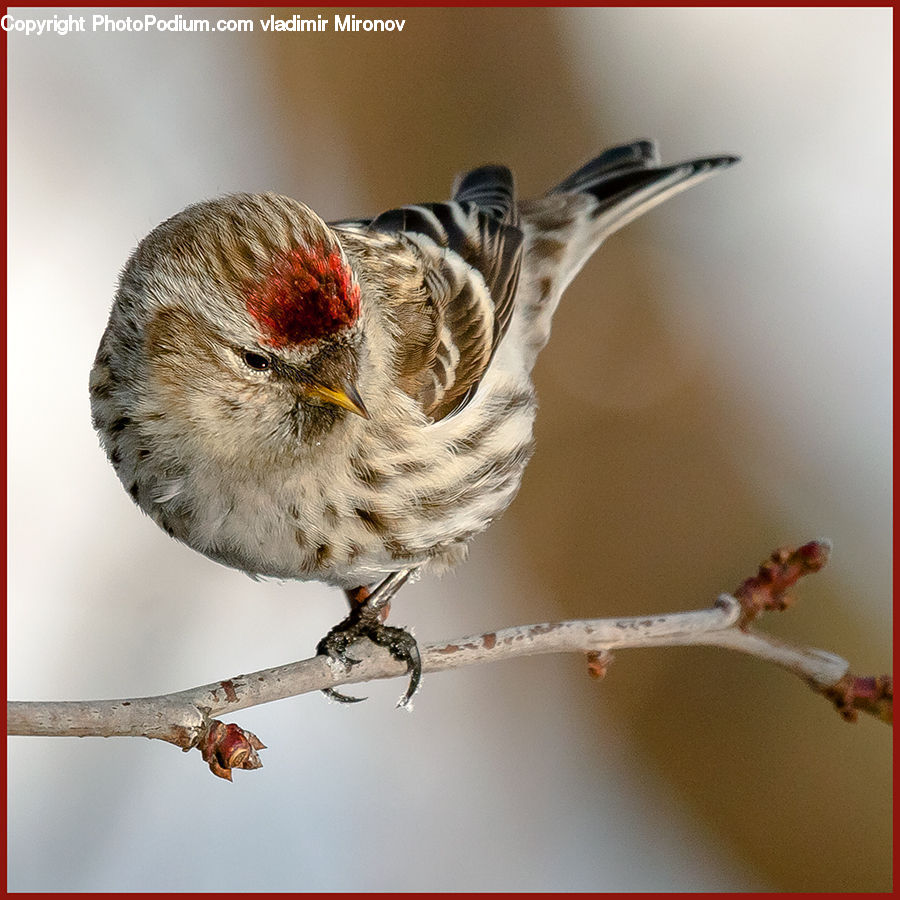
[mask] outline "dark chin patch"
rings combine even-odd
[[[301,434],[301,438],[304,443],[313,443],[329,433],[335,425],[349,414],[340,408],[324,404],[320,405],[309,403],[304,403],[304,416]]]
[[[360,291],[339,253],[317,246],[310,248],[298,246],[289,253],[276,258],[268,276],[251,290],[246,302],[248,311],[260,326],[266,345],[275,348],[306,343],[336,334],[354,324],[358,318]]]

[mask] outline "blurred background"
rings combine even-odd
[[[226,192],[275,190],[305,201],[326,218],[373,214],[400,203],[444,199],[456,171],[494,160],[512,166],[524,195],[542,191],[604,147],[641,137],[657,138],[667,161],[722,152],[742,154],[742,164],[672,200],[611,239],[567,292],[535,374],[540,402],[536,452],[517,500],[455,573],[404,589],[391,614],[426,643],[522,622],[703,608],[750,574],[773,547],[828,535],[836,544],[830,567],[800,585],[796,607],[762,627],[845,656],[860,675],[891,668],[892,11],[888,9],[358,9],[359,17],[407,19],[402,33],[264,34],[257,21],[295,9],[149,9],[163,17],[256,19],[253,34],[112,33],[9,35],[9,455],[9,693],[15,699],[78,699],[159,694],[302,658],[345,612],[341,592],[315,584],[256,584],[172,541],[130,503],[91,429],[86,380],[123,264],[139,238],[187,204]],[[137,740],[9,739],[9,889],[14,890],[648,890],[885,891],[891,889],[891,729],[869,718],[851,727],[792,675],[720,649],[622,650],[604,681],[589,680],[582,657],[544,657],[427,676],[411,716],[394,710],[401,681],[362,686],[369,702],[343,709],[314,694],[242,712],[235,719],[265,741],[264,768],[224,783],[167,744]],[[10,9],[19,18],[74,11]]]

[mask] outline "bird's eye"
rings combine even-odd
[[[254,370],[261,371],[268,369],[271,365],[271,360],[266,356],[251,350],[244,350],[242,353],[242,358],[245,364]]]

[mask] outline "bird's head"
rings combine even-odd
[[[301,451],[304,444],[319,440],[341,422],[359,423],[369,415],[357,386],[366,353],[358,282],[337,237],[319,217],[300,202],[272,194],[242,194],[192,206],[160,225],[136,249],[124,270],[111,321],[121,351],[131,351],[130,371],[146,428],[179,435],[212,457],[246,457],[250,448],[264,458]]]

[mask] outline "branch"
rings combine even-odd
[[[718,646],[742,652],[791,671],[832,702],[847,721],[855,721],[858,709],[892,723],[892,679],[888,676],[870,678],[853,676],[846,661],[826,651],[791,645],[749,628],[762,612],[786,608],[791,601],[786,592],[803,575],[819,570],[827,561],[831,544],[818,540],[794,550],[778,550],[731,595],[722,594],[711,609],[643,617],[584,620],[517,626],[420,648],[424,673],[537,654],[574,652],[588,655],[588,672],[596,678],[605,674],[614,649],[671,646]],[[348,670],[321,656],[163,696],[104,701],[12,702],[8,703],[8,735],[77,736],[140,736],[168,741],[186,750],[197,747],[214,773],[230,780],[232,768],[257,768],[262,765],[257,751],[265,747],[257,737],[233,724],[225,725],[216,716],[317,690],[403,675],[407,666],[367,641],[360,641],[353,653],[360,661]]]

